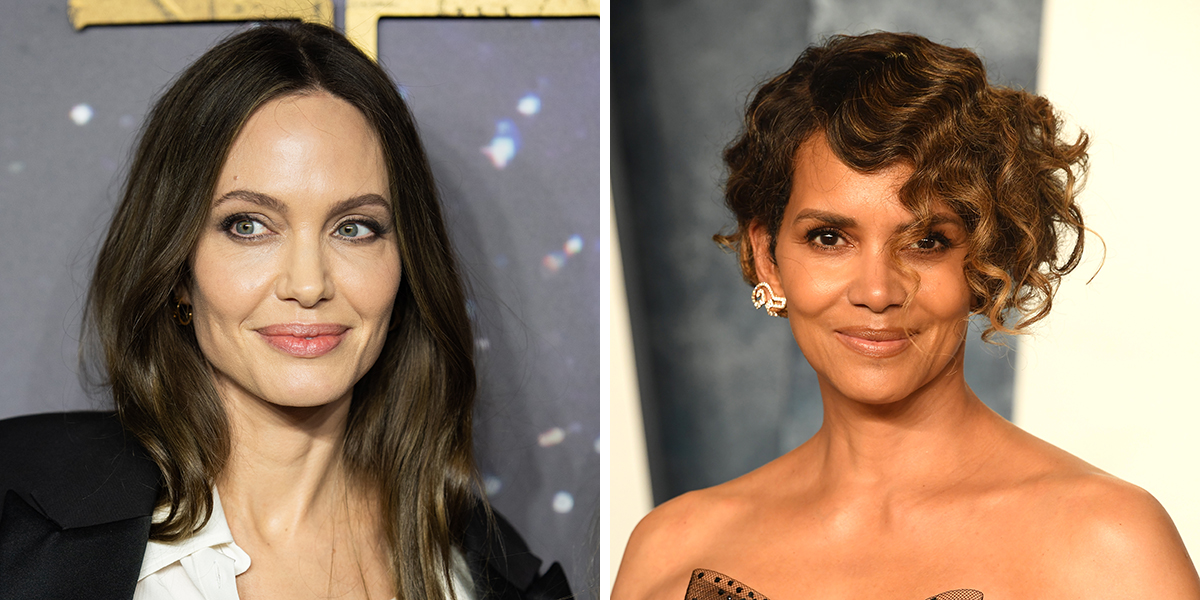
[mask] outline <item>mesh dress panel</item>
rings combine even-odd
[[[695,569],[692,574],[684,600],[770,600],[766,596],[762,595],[743,583],[720,573],[704,569]],[[984,596],[980,591],[968,589],[961,589],[941,593],[925,600],[983,600]]]

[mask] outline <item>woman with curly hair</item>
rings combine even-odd
[[[698,598],[803,599],[812,598],[1126,598],[1144,595],[1170,599],[1200,598],[1200,581],[1171,519],[1152,496],[1021,430],[985,406],[964,381],[964,346],[969,316],[982,315],[990,322],[984,334],[1021,332],[1048,314],[1058,282],[1080,262],[1086,229],[1075,200],[1087,167],[1087,136],[1063,140],[1061,123],[1046,98],[989,84],[979,56],[911,35],[878,33],[855,37],[837,36],[804,52],[790,69],[761,86],[747,109],[743,131],[726,151],[726,203],[737,218],[737,229],[715,239],[736,253],[756,306],[785,319],[818,377],[825,417],[818,433],[793,451],[734,481],[677,497],[646,516],[630,540],[613,593],[622,600]]]

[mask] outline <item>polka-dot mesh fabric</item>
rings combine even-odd
[[[941,593],[927,600],[983,600],[984,594],[976,590],[968,589],[960,589]]]
[[[685,600],[770,600],[743,583],[717,572],[704,569],[695,569],[692,574],[686,594]],[[941,593],[926,600],[983,600],[984,596],[980,591],[968,589],[961,589]]]
[[[686,600],[769,600],[768,598],[739,582],[717,572],[703,569],[697,569],[693,571],[686,595]]]

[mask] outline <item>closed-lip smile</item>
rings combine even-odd
[[[917,332],[907,332],[902,329],[882,328],[851,327],[835,330],[836,337],[846,346],[857,353],[870,358],[889,358],[897,355],[907,349],[911,342],[910,336]]]
[[[344,325],[324,323],[281,323],[260,328],[255,331],[271,346],[289,355],[300,358],[317,358],[330,352],[338,346],[350,328]]]

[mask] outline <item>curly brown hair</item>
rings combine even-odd
[[[989,84],[982,60],[971,50],[940,45],[917,35],[881,32],[858,36],[834,36],[822,45],[809,47],[788,70],[762,85],[747,108],[743,130],[723,154],[729,173],[725,188],[725,202],[737,219],[736,231],[713,239],[738,254],[744,278],[753,286],[757,281],[749,226],[762,222],[769,232],[772,261],[782,217],[789,200],[798,151],[803,141],[822,133],[830,148],[849,167],[868,174],[900,163],[912,168],[912,174],[899,191],[900,201],[920,220],[930,218],[934,204],[944,203],[962,219],[968,234],[964,272],[972,293],[972,313],[985,315],[990,322],[983,336],[986,341],[996,332],[1017,333],[1048,315],[1060,279],[1078,265],[1083,251],[1085,226],[1075,199],[1087,170],[1088,135],[1081,132],[1073,143],[1060,139],[1062,122],[1046,99],[1024,91]],[[1009,325],[1013,310],[1021,313],[1015,324]]]

